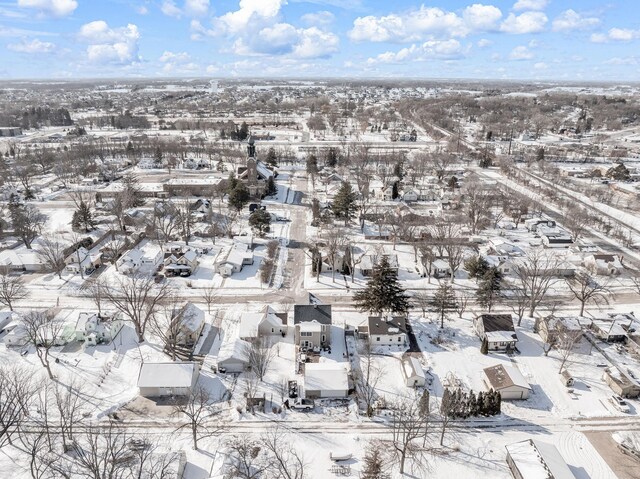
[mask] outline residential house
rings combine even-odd
[[[442,258],[438,258],[433,261],[432,266],[432,276],[437,279],[443,278],[447,278],[451,276],[451,269],[448,261]]]
[[[584,258],[583,263],[584,267],[592,274],[606,276],[616,276],[621,274],[624,268],[618,255],[614,254],[600,253],[596,253],[588,255]]]
[[[545,343],[551,344],[555,342],[558,337],[567,334],[578,334],[582,331],[582,327],[577,317],[558,317],[551,315],[544,317],[538,317],[535,322],[534,329]]]
[[[239,337],[244,340],[252,342],[260,338],[272,338],[281,336],[284,337],[287,333],[287,313],[276,313],[270,306],[266,306],[261,312],[246,312],[241,315],[239,327]]]
[[[179,330],[176,339],[177,344],[184,347],[193,347],[198,341],[206,323],[205,318],[205,313],[202,309],[188,301],[184,306],[175,312],[172,319],[171,324],[179,324]]]
[[[0,311],[0,332],[4,331],[5,327],[13,320],[16,315],[13,311]]]
[[[44,270],[45,266],[42,259],[35,249],[28,249],[20,246],[20,247],[13,249],[7,249],[0,252],[0,266],[5,268],[11,272],[40,272]]]
[[[304,379],[304,387],[305,397],[309,399],[330,398],[346,398],[349,393],[348,362],[321,362],[319,363],[309,363],[305,364]]]
[[[555,228],[556,226],[555,221],[549,219],[535,218],[530,219],[526,219],[524,223],[527,230],[533,232],[537,231],[538,227]]]
[[[518,368],[514,366],[507,366],[501,364],[483,369],[483,380],[488,389],[492,389],[498,392],[503,400],[522,399],[527,399],[532,389]]]
[[[100,252],[90,253],[85,247],[81,246],[75,251],[70,253],[65,259],[65,270],[73,274],[80,274],[89,275],[102,264],[102,256]]]
[[[606,368],[603,372],[603,379],[613,392],[618,395],[625,398],[636,398],[640,396],[640,385],[636,379],[631,376],[628,372],[616,367],[609,368]]]
[[[607,342],[626,342],[628,334],[626,330],[623,326],[625,322],[617,318],[601,318],[597,319],[593,319],[589,327],[592,332],[600,339]]]
[[[332,310],[331,305],[317,304],[310,305],[294,305],[294,343],[300,347],[309,349],[313,348],[330,346],[331,342]]]
[[[249,368],[249,355],[251,344],[248,342],[239,338],[229,338],[225,337],[217,356],[217,367],[220,372],[233,373],[241,373]]]
[[[368,319],[368,328],[371,345],[406,345],[407,341],[407,329],[405,316],[370,316]]]
[[[548,443],[535,439],[529,439],[505,446],[507,450],[506,462],[514,478],[519,479],[576,479],[576,477],[560,454],[556,447]]]
[[[509,351],[515,349],[518,339],[515,330],[511,314],[481,314],[474,319],[474,327],[478,336],[484,341],[486,339],[488,343],[488,349],[492,351]]]
[[[124,325],[121,312],[110,316],[101,315],[96,313],[80,312],[73,333],[73,340],[84,342],[86,346],[93,346],[104,343],[110,343],[117,335],[121,330]]]
[[[253,264],[254,260],[253,252],[250,249],[248,244],[242,243],[235,243],[229,250],[225,258],[216,264],[216,271],[224,277],[228,277],[235,273],[241,272],[244,266]]]
[[[4,341],[7,347],[21,347],[27,344],[29,340],[28,333],[23,323],[19,320],[13,319],[9,324],[5,325],[4,329],[7,333],[4,337]]]
[[[424,387],[426,384],[426,378],[421,362],[414,356],[407,356],[402,359],[402,370],[405,381],[407,387]]]
[[[143,245],[128,251],[118,260],[119,271],[124,274],[133,274],[142,270],[152,272],[162,263],[163,253],[161,249],[149,242],[148,242]]]
[[[545,248],[568,248],[574,243],[571,235],[561,230],[546,230],[540,233],[542,243]]]
[[[194,250],[190,248],[183,249],[181,248],[175,252],[165,252],[163,261],[165,274],[166,276],[191,275],[195,270],[198,264],[198,253]]]
[[[383,256],[387,258],[391,269],[398,270],[399,268],[398,257],[394,254],[386,254],[382,255],[372,254],[366,254],[362,256],[359,264],[356,267],[356,271],[360,273],[363,277],[369,277],[373,274],[373,270],[376,265],[380,262]]]
[[[401,197],[403,201],[408,202],[415,202],[419,200],[419,191],[415,189],[407,189],[402,192]]]
[[[159,397],[178,396],[182,397],[189,396],[197,382],[199,375],[199,365],[194,362],[144,362],[141,367],[139,374],[137,385],[141,396],[146,397]]]

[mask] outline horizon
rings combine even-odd
[[[379,0],[220,0],[107,0],[91,3],[84,0],[6,0],[0,3],[0,34],[4,44],[5,66],[0,69],[0,80],[53,80],[138,78],[213,79],[349,79],[378,81],[383,79],[479,81],[492,80],[543,82],[630,82],[639,77],[640,69],[636,52],[640,35],[636,20],[639,6],[595,0],[579,1],[537,0],[497,0],[480,3],[472,0],[445,0],[429,2],[403,0],[390,5]]]

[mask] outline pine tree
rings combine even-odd
[[[330,148],[327,152],[325,162],[326,166],[330,168],[334,168],[337,164],[338,160],[338,154],[335,148]]]
[[[266,162],[269,166],[276,167],[277,165],[277,156],[274,148],[272,147],[268,150],[266,158]]]
[[[265,210],[259,208],[254,211],[249,217],[248,222],[252,229],[253,229],[257,232],[259,236],[263,236],[267,232],[270,230],[271,219],[271,215]]]
[[[476,297],[479,304],[490,312],[495,303],[498,301],[501,295],[503,275],[494,265],[485,272],[480,281],[476,293]]]
[[[469,393],[467,401],[467,406],[468,416],[473,417],[477,416],[477,401],[475,392],[473,390]]]
[[[483,391],[479,391],[476,398],[476,415],[479,416],[485,416],[484,403],[484,398],[485,394]]]
[[[392,188],[392,199],[394,200],[398,198],[399,196],[399,188],[398,183],[397,181],[393,183]]]
[[[480,255],[471,258],[464,262],[464,268],[468,273],[470,279],[476,279],[476,281],[480,278],[486,273],[489,268],[489,265],[485,258]]]
[[[343,181],[340,188],[335,197],[332,206],[332,210],[337,218],[343,218],[346,226],[353,215],[355,211],[356,207],[355,203],[356,199],[356,194],[352,191],[352,187],[349,182]]]
[[[95,229],[95,222],[93,219],[92,212],[89,206],[84,201],[80,201],[77,208],[74,212],[72,218],[72,227],[77,230],[82,229],[86,232],[91,231]]]
[[[238,184],[238,181],[234,173],[235,172],[231,172],[227,180],[227,194],[229,194],[235,189]]]
[[[273,176],[270,176],[267,181],[265,193],[265,196],[273,196],[277,195],[277,193],[278,189]]]
[[[430,396],[429,391],[425,389],[420,397],[418,406],[420,413],[421,416],[424,417],[428,416],[430,412]]]
[[[492,389],[484,395],[483,406],[483,411],[485,416],[489,416],[492,415],[493,400],[493,396],[494,390]]]
[[[488,341],[486,337],[484,338],[483,338],[480,350],[481,354],[486,355],[488,354]]]
[[[495,404],[493,415],[497,415],[500,414],[501,410],[501,397],[500,393],[496,391],[495,394],[495,400],[494,404]]]
[[[353,297],[357,307],[362,311],[367,311],[374,314],[380,315],[384,312],[399,313],[406,313],[409,308],[409,299],[399,282],[397,276],[397,271],[390,266],[388,258],[383,255],[381,261],[374,266],[372,275],[364,289],[356,292]]]
[[[444,328],[444,320],[448,312],[455,311],[458,306],[457,300],[452,286],[447,282],[440,283],[440,285],[434,296],[430,301],[429,304],[436,309],[440,317],[441,323],[441,328]]]
[[[384,457],[383,452],[379,444],[370,442],[366,449],[364,460],[364,466],[360,478],[363,479],[386,479],[389,477],[384,471]]]
[[[229,193],[228,198],[229,207],[230,206],[240,212],[249,201],[250,195],[248,190],[244,184],[238,183],[234,189]]]

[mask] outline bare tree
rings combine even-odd
[[[59,427],[63,445],[63,450],[67,451],[67,441],[73,442],[75,440],[74,435],[74,431],[81,426],[85,412],[87,412],[87,403],[82,394],[82,383],[76,378],[67,386],[60,383],[55,383],[53,387],[54,397],[56,407],[58,414]]]
[[[13,445],[13,437],[21,428],[22,423],[24,422],[28,415],[35,390],[35,384],[32,380],[32,374],[21,367],[7,364],[0,366],[0,449],[7,444]]]
[[[41,241],[36,250],[38,256],[41,260],[46,270],[53,273],[56,273],[61,280],[62,272],[66,265],[65,261],[66,257],[66,249],[61,240],[55,237],[45,237]]]
[[[166,243],[174,239],[180,227],[180,221],[178,209],[171,201],[166,201],[161,203],[156,204],[153,209],[153,213],[147,221],[147,229],[153,238],[155,238],[161,249]]]
[[[206,287],[202,290],[201,297],[207,305],[207,310],[210,315],[211,313],[211,306],[215,303],[218,298],[218,288],[212,285]]]
[[[32,249],[32,242],[40,235],[42,227],[46,221],[47,216],[39,212],[37,208],[32,205],[10,205],[9,208],[12,225],[16,236],[20,237],[27,249]]]
[[[245,436],[241,437],[235,436],[226,442],[231,460],[225,479],[260,479],[270,468],[269,458],[263,449],[263,444],[254,438]]]
[[[61,338],[64,326],[63,322],[55,319],[55,315],[50,311],[39,311],[33,310],[23,315],[22,320],[28,340],[35,348],[38,357],[42,365],[46,370],[50,379],[54,379],[50,362],[50,350],[57,345],[61,344]]]
[[[306,464],[303,455],[297,451],[291,442],[286,440],[286,437],[276,428],[268,431],[262,435],[260,442],[265,449],[270,455],[269,467],[272,477],[283,479],[304,479],[308,476],[305,473]]]
[[[459,318],[462,318],[465,312],[468,308],[469,303],[472,299],[472,296],[466,291],[462,290],[456,296],[457,307],[457,311]]]
[[[88,425],[81,428],[78,440],[74,445],[73,455],[68,456],[72,459],[73,475],[69,477],[83,477],[89,479],[127,479],[133,460],[130,448],[131,435],[124,428],[110,420],[105,427],[97,427]]]
[[[7,267],[0,267],[0,303],[9,307],[10,311],[13,311],[14,302],[27,298],[29,294],[21,277],[10,275],[9,271]]]
[[[335,282],[336,262],[337,264],[341,253],[343,253],[347,243],[345,231],[341,228],[333,227],[324,232],[324,240],[326,247],[326,256],[328,261],[331,266],[332,276],[332,282]]]
[[[514,273],[516,278],[516,282],[522,289],[525,295],[529,300],[529,317],[533,317],[536,309],[545,298],[550,287],[557,281],[556,274],[558,264],[558,260],[543,250],[539,249],[533,249],[525,254],[521,261],[516,264],[514,268]]]
[[[517,284],[511,284],[509,290],[508,300],[508,304],[510,308],[517,317],[519,322],[517,324],[520,328],[522,320],[527,309],[530,303],[530,299],[525,289],[521,286]]]
[[[204,438],[211,437],[218,434],[226,430],[226,425],[221,421],[219,417],[221,410],[215,406],[215,402],[208,390],[202,386],[198,386],[193,389],[185,402],[174,407],[174,413],[185,416],[187,421],[175,430],[187,429],[190,432],[194,449],[198,451],[198,441]]]
[[[247,354],[249,366],[261,382],[263,380],[275,355],[275,350],[272,346],[271,342],[265,339],[259,337],[248,346]]]
[[[96,306],[99,316],[102,312],[102,307],[105,301],[107,300],[106,295],[106,290],[108,287],[104,281],[104,280],[99,277],[89,279],[85,284],[87,293],[91,299]]]
[[[179,306],[176,298],[172,298],[164,304],[162,313],[154,314],[151,318],[149,325],[151,330],[154,335],[161,339],[165,352],[170,356],[172,361],[176,361],[178,352],[183,344],[183,325],[189,319],[184,316],[190,314],[184,306]]]
[[[171,291],[168,283],[156,284],[152,276],[135,276],[129,277],[116,278],[114,285],[105,289],[105,296],[111,304],[133,323],[139,342],[144,342],[146,329],[149,323],[153,318],[156,313],[158,308],[169,295]]]
[[[383,368],[376,363],[371,343],[367,338],[360,346],[358,350],[358,359],[359,367],[356,373],[356,385],[359,399],[364,403],[367,417],[373,416],[373,405],[378,395],[376,389],[379,382],[384,372]]]
[[[427,459],[427,451],[420,440],[424,438],[425,432],[426,420],[414,397],[404,397],[396,401],[392,406],[391,431],[391,442],[389,451],[394,462],[399,463],[399,473],[404,475],[407,458],[412,458],[412,468],[425,472],[428,466]]]
[[[180,226],[182,235],[186,245],[189,245],[189,241],[191,237],[192,233],[192,229],[195,223],[195,219],[194,212],[192,208],[191,203],[188,199],[183,199],[178,201],[176,205],[177,215],[178,222]]]
[[[414,293],[412,296],[414,306],[422,311],[423,317],[425,317],[428,310],[431,305],[431,297],[428,291],[422,290]]]
[[[558,333],[553,343],[552,348],[558,351],[561,363],[558,371],[561,372],[575,351],[576,347],[581,341],[583,334],[581,330],[572,330],[565,328]]]
[[[597,305],[602,304],[609,304],[609,297],[612,292],[607,281],[603,282],[599,282],[593,277],[589,273],[580,271],[571,278],[567,280],[567,285],[572,294],[574,295],[575,299],[579,301],[581,306],[579,315],[583,317],[586,304],[593,303]]]

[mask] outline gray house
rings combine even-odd
[[[518,339],[515,330],[511,314],[481,314],[474,319],[474,327],[478,336],[482,340],[486,339],[488,343],[488,349],[496,351],[507,351],[515,349]]]
[[[197,382],[199,374],[199,365],[194,362],[147,362],[142,364],[138,379],[138,386],[141,396],[146,397],[188,396]]]
[[[294,316],[295,344],[303,348],[326,347],[330,346],[331,340],[331,330],[332,318],[331,305],[314,304],[312,305],[294,305]]]

